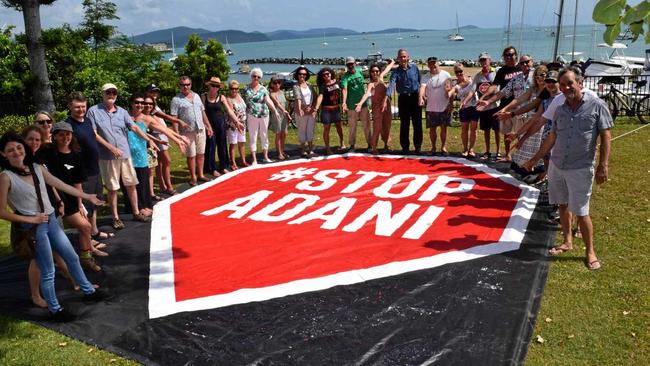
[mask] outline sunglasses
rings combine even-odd
[[[464,71],[462,70],[456,70],[453,72],[457,75],[460,75],[464,73]]]
[[[117,95],[117,91],[115,90],[108,90],[103,93],[106,95]]]
[[[238,88],[229,88],[230,91],[237,91],[240,89]]]
[[[374,73],[380,73],[380,70],[372,70],[369,72]]]
[[[147,106],[152,106],[155,104],[152,102],[144,102],[143,104]]]
[[[298,73],[298,76],[302,76],[306,77],[307,75],[307,73]]]
[[[180,86],[183,87],[190,87],[191,85],[191,83],[180,83]]]
[[[45,119],[47,120],[39,120],[35,121],[37,124],[42,125],[47,124],[45,123],[50,124],[51,124],[54,122],[50,119]]]
[[[220,88],[220,85],[216,84],[209,84],[209,87]]]
[[[331,74],[327,72],[328,73],[324,73],[322,74],[324,78],[326,76],[331,76]]]
[[[135,105],[143,105],[145,104],[144,101],[140,100],[136,100],[132,103]]]
[[[512,57],[516,56],[516,53],[506,53],[502,55],[505,57]]]
[[[529,64],[531,60],[523,60],[519,62],[519,65],[525,65]]]
[[[545,81],[546,83],[550,83],[554,84],[558,82],[555,80],[546,79]]]

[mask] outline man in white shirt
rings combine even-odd
[[[432,156],[437,153],[436,149],[437,137],[436,128],[440,126],[441,154],[447,157],[448,153],[446,146],[446,131],[451,122],[451,116],[449,107],[450,95],[452,90],[451,83],[451,77],[449,73],[440,69],[438,61],[436,57],[429,57],[427,61],[430,73],[423,77],[419,91],[419,101],[421,106],[426,105],[426,127],[428,127],[432,146]]]

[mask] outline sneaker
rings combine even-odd
[[[89,257],[91,258],[80,258],[80,263],[82,267],[82,268],[95,272],[99,272],[101,271],[101,267],[96,263],[94,257]]]
[[[98,302],[106,300],[112,298],[112,295],[105,290],[103,289],[96,289],[93,293],[89,294],[84,294],[84,301],[87,302]]]
[[[112,227],[117,230],[120,230],[125,228],[125,226],[121,219],[117,218],[112,220]]]
[[[60,308],[56,313],[50,313],[50,320],[54,322],[58,322],[60,323],[73,321],[76,319],[76,315],[68,311],[64,308]]]

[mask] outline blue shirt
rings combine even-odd
[[[171,102],[170,111],[171,115],[177,117],[189,125],[189,129],[181,129],[181,132],[196,132],[201,131],[205,128],[202,117],[203,111],[205,110],[200,97],[197,93],[192,92],[192,100],[188,100],[184,94],[180,93],[173,98]]]
[[[592,167],[595,157],[597,139],[600,133],[613,127],[612,117],[605,102],[594,94],[583,92],[583,97],[581,103],[574,112],[566,102],[558,107],[552,127],[552,131],[556,133],[556,140],[551,153],[551,160],[556,167],[567,170]]]
[[[130,159],[130,150],[127,137],[127,134],[133,124],[133,120],[126,110],[116,105],[116,112],[108,112],[102,102],[89,109],[86,116],[92,123],[93,128],[97,133],[100,136],[110,144],[116,147],[122,151],[120,158],[116,158],[107,148],[98,143],[99,155],[99,159],[103,160]]]
[[[396,90],[398,94],[407,94],[417,92],[419,91],[420,83],[420,74],[417,65],[413,63],[409,63],[406,71],[401,65],[392,72],[390,79],[387,95],[392,95],[393,91]]]
[[[99,168],[98,164],[99,154],[99,149],[94,130],[93,131],[92,123],[88,118],[84,117],[84,121],[80,122],[70,116],[66,120],[72,127],[74,136],[75,136],[80,146],[80,152],[83,157],[82,162],[82,168],[85,176],[94,176],[99,175]]]

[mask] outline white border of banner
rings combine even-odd
[[[524,237],[527,226],[536,205],[539,191],[517,180],[509,175],[501,173],[482,164],[460,158],[393,155],[374,155],[351,153],[343,155],[335,155],[310,159],[301,159],[255,166],[225,174],[212,181],[193,188],[160,202],[155,206],[151,228],[149,295],[149,318],[156,318],[184,311],[192,311],[216,308],[257,301],[263,301],[284,296],[327,289],[335,286],[352,284],[366,281],[473,259],[518,249]],[[176,302],[175,296],[173,257],[170,218],[170,204],[252,169],[261,169],[273,166],[290,165],[318,160],[343,158],[348,156],[378,157],[385,159],[418,159],[447,160],[468,166],[521,189],[521,195],[499,242],[474,247],[460,251],[448,252],[429,257],[390,263],[369,268],[342,272],[317,278],[304,279],[262,288],[246,288],[229,293]]]

